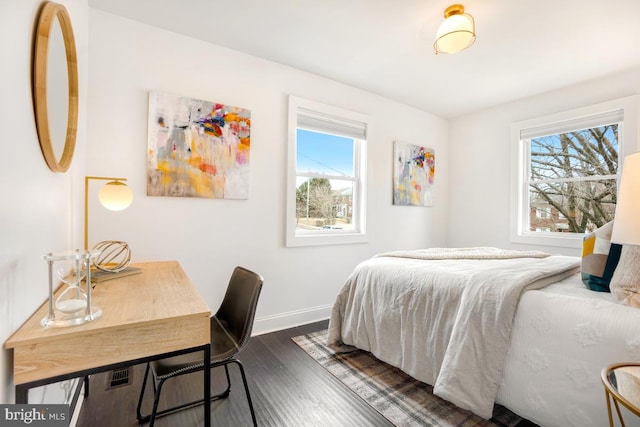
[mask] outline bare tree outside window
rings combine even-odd
[[[619,147],[618,124],[611,124],[570,132],[532,138],[529,141],[529,221],[530,231],[583,233],[589,232],[612,220],[615,212],[617,187],[616,183]],[[550,215],[541,215],[536,212],[550,212]]]
[[[311,178],[299,185],[296,191],[296,206],[298,225],[308,225],[312,229],[328,225],[334,222],[333,204],[333,199],[330,180],[322,178]]]

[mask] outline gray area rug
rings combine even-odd
[[[492,420],[485,420],[467,410],[462,409],[434,395],[432,387],[414,379],[398,369],[376,359],[371,353],[359,350],[349,353],[336,353],[326,346],[327,331],[325,330],[292,338],[294,342],[322,366],[392,423],[397,426],[469,427],[474,426],[515,426],[523,419],[500,405],[495,405]]]

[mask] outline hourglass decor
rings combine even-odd
[[[101,253],[97,250],[85,251],[76,251],[56,253],[49,253],[42,256],[48,263],[49,285],[49,298],[48,305],[49,311],[47,316],[41,320],[41,325],[45,327],[59,327],[77,325],[97,319],[102,315],[102,310],[91,305],[91,261]],[[58,290],[54,289],[54,280],[61,282]],[[86,278],[86,285],[82,288],[82,281]]]

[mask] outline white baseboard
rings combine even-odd
[[[274,315],[260,317],[255,319],[253,329],[253,335],[259,335],[306,324],[314,322],[329,319],[333,304],[329,304],[305,309],[282,313]]]

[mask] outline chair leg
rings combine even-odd
[[[226,397],[229,395],[231,386],[230,376],[227,364],[224,364],[225,373],[227,382],[227,385],[226,390],[216,396],[222,397]]]
[[[147,363],[143,380],[140,394],[137,407],[137,413],[136,413],[138,421],[141,423],[145,422],[149,420],[150,416],[143,416],[141,413],[141,407],[143,400],[150,369],[150,365],[151,364]],[[154,390],[155,388],[155,381],[154,383]],[[155,390],[154,393],[155,395]]]
[[[150,416],[150,421],[149,427],[153,427],[157,416],[162,413],[168,413],[172,411],[164,411],[158,412],[159,399],[162,387],[166,379],[163,379],[158,383],[157,390],[154,394],[154,400],[153,405],[152,412]]]
[[[142,415],[141,408],[144,397],[147,381],[149,377],[150,365],[151,364],[147,363],[137,407],[137,418],[140,424],[150,422],[149,427],[153,427],[156,418],[201,404],[204,400],[200,400],[188,403],[164,410],[158,412],[159,399],[162,387],[167,378],[158,382],[157,386],[155,380],[152,380],[154,391],[154,399],[152,411],[150,415]],[[238,366],[242,379],[254,427],[257,427],[257,422],[243,365],[238,359],[230,359],[229,360],[212,365],[211,369],[219,366],[223,366],[225,370],[225,375],[227,382],[227,388],[221,393],[211,397],[212,401],[225,398],[230,394],[231,381],[228,366],[229,363],[233,363]]]
[[[236,359],[228,359],[225,364],[225,370],[228,363],[235,363],[238,367],[240,371],[244,386],[248,403],[249,405],[251,415],[254,427],[257,427],[257,422],[252,402],[248,385],[246,377],[242,363]]]
[[[150,369],[150,365],[147,364],[137,408],[137,418],[140,424],[150,422],[150,427],[152,427],[156,418],[171,414],[186,409],[197,406],[203,403],[203,399],[194,401],[158,411],[158,406],[161,389],[165,381],[173,377],[166,378],[159,381],[157,385],[155,380],[152,378],[154,397],[154,401],[152,413],[148,415],[143,415],[141,412],[141,407],[143,400]],[[211,397],[211,401],[222,399],[228,397],[231,385],[229,372],[226,364],[224,364],[227,386],[224,391]],[[223,365],[222,364],[212,365],[210,369]]]

